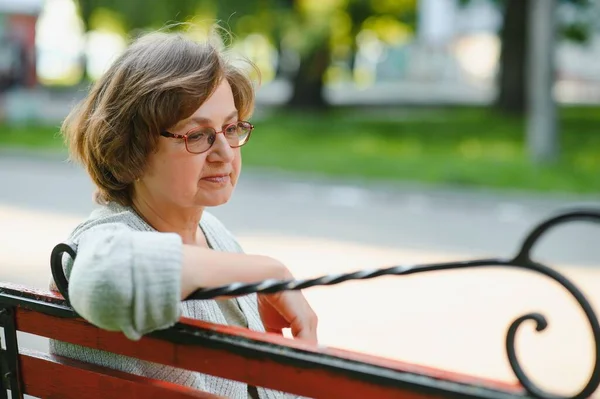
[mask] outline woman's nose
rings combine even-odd
[[[216,134],[214,143],[211,147],[208,157],[211,160],[215,161],[228,162],[233,160],[234,152],[230,145],[223,134]]]

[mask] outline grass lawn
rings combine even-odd
[[[502,117],[486,109],[463,108],[442,110],[408,109],[337,109],[324,114],[276,111],[254,119],[256,128],[251,141],[244,149],[244,165],[249,166],[271,167],[285,170],[320,173],[335,176],[353,177],[452,184],[470,186],[590,193],[600,191],[600,108],[561,108],[560,115],[561,143],[561,160],[554,165],[542,167],[533,165],[527,158],[525,147],[524,120]],[[63,146],[56,127],[40,126],[17,127],[1,126],[0,146],[59,148]]]

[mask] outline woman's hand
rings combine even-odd
[[[195,246],[184,245],[181,279],[181,296],[184,300],[197,289],[203,287],[217,287],[233,283],[254,283],[268,279],[289,280],[294,278],[287,267],[278,260],[265,256],[223,252],[202,248]],[[272,294],[258,294],[258,301],[259,312],[266,331],[282,334],[282,328],[290,328],[294,337],[306,340],[313,343],[317,343],[317,316],[300,291],[284,291]]]
[[[290,328],[293,336],[313,343],[317,343],[317,329],[318,319],[316,314],[300,291],[283,291],[272,294],[258,294],[258,307],[261,318],[266,331],[281,334],[283,328]],[[288,279],[294,278],[290,272]]]

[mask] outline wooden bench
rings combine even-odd
[[[23,286],[1,283],[0,288],[0,326],[4,329],[5,347],[1,352],[2,386],[0,397],[6,397],[6,389],[11,389],[12,398],[22,398],[24,394],[42,398],[88,399],[101,398],[217,398],[214,395],[174,384],[129,374],[20,347],[17,343],[17,331],[23,332],[155,362],[314,398],[431,398],[435,397],[488,398],[522,397],[523,391],[520,387],[342,350],[314,346],[271,334],[258,333],[244,329],[185,319],[171,329],[154,332],[135,342],[128,339],[121,333],[105,331],[88,323],[76,315],[60,294],[29,289]]]
[[[134,342],[119,333],[102,330],[81,319],[69,305],[66,279],[59,261],[63,252],[76,256],[69,247],[59,243],[51,255],[52,273],[61,294],[35,290],[7,283],[0,283],[0,325],[4,333],[4,345],[0,353],[0,398],[8,398],[7,389],[13,399],[28,395],[44,398],[86,399],[105,398],[217,398],[212,394],[166,382],[117,371],[26,349],[18,346],[17,331],[171,366],[313,398],[377,399],[398,398],[421,399],[439,397],[470,398],[521,398],[529,395],[546,398],[562,398],[541,390],[527,377],[518,362],[514,346],[515,335],[523,321],[536,321],[538,331],[545,329],[546,321],[542,314],[532,313],[517,318],[509,327],[506,338],[506,346],[509,362],[521,385],[513,385],[405,363],[398,361],[347,351],[311,345],[272,334],[260,333],[241,328],[213,324],[184,318],[172,328],[151,333]],[[540,273],[552,279],[569,291],[585,313],[591,327],[595,345],[595,363],[588,382],[573,398],[586,398],[592,395],[600,384],[600,324],[589,302],[575,285],[555,270],[532,260],[529,255],[536,242],[549,229],[568,221],[600,221],[600,210],[576,210],[558,215],[542,223],[531,232],[514,258],[474,260],[462,262],[406,267],[399,266],[372,271],[362,271],[341,276],[326,276],[310,280],[286,282],[266,282],[198,290],[190,299],[205,299],[222,295],[238,295],[250,292],[273,292],[283,289],[301,289],[316,285],[328,285],[351,279],[370,278],[386,274],[403,275],[430,271],[492,266],[516,267]]]

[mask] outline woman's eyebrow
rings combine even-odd
[[[213,121],[211,119],[204,117],[199,117],[193,116],[189,118],[189,122],[194,122],[198,124],[211,124]],[[234,109],[225,119],[225,121],[228,121],[238,116],[238,111]]]

